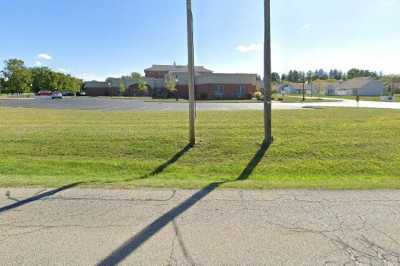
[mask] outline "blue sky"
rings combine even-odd
[[[16,0],[10,1],[2,0],[0,22],[1,27],[0,44],[0,61],[15,57],[23,59],[28,66],[39,65],[46,65],[60,71],[64,71],[88,80],[123,75],[134,71],[141,72],[145,68],[153,64],[170,64],[175,61],[179,64],[187,64],[185,0]],[[328,1],[306,0],[272,0],[273,71],[283,72],[292,69],[306,70],[320,68],[337,68],[345,71],[352,67],[364,68],[387,73],[400,73],[400,14],[400,0],[342,0]],[[218,72],[239,72],[262,73],[263,9],[263,0],[192,0],[195,20],[196,64],[206,66]]]

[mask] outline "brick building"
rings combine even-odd
[[[257,74],[250,74],[234,73],[230,74],[226,73],[212,73],[210,74],[199,75],[195,77],[195,88],[196,98],[204,100],[209,99],[250,99],[256,91],[257,85]],[[188,73],[185,73],[177,75],[177,86],[178,96],[181,98],[188,98]]]
[[[148,92],[144,95],[139,93],[137,82],[129,79],[108,78],[105,82],[100,82],[94,81],[85,83],[85,91],[90,96],[113,96],[120,95],[120,85],[122,81],[126,89],[123,95],[128,96],[142,96],[165,97],[168,93],[165,85],[166,81],[172,79],[176,80],[176,93],[179,98],[188,98],[188,67],[174,64],[172,65],[155,65],[144,70],[145,74],[145,80],[148,86]],[[260,82],[259,78],[256,74],[236,73],[216,73],[202,66],[195,66],[195,91],[197,99],[248,99],[252,97],[256,90],[257,86]]]
[[[259,79],[256,74],[234,73],[216,73],[201,66],[195,66],[195,91],[197,99],[246,99],[251,98],[256,90]],[[177,93],[179,98],[188,98],[188,70],[187,66],[180,66],[175,64],[173,65],[155,65],[145,70],[145,75],[149,85],[156,93],[165,90],[165,80],[173,78],[176,79],[177,87]]]
[[[188,67],[186,66],[180,65],[176,65],[175,63],[172,65],[154,65],[151,67],[144,70],[146,79],[147,78],[163,79],[168,75],[169,75],[173,73],[188,73]],[[210,70],[209,70],[202,66],[197,66],[196,65],[195,70],[196,75],[209,74],[214,72]]]
[[[113,84],[109,82],[107,82],[89,81],[91,82],[86,82],[85,81],[83,90],[85,91],[86,95],[94,97],[103,96],[119,96],[120,94],[120,89],[118,85]]]

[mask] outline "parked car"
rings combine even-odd
[[[76,95],[72,92],[70,91],[66,91],[61,94],[64,96],[74,96]]]
[[[40,96],[51,96],[52,94],[52,92],[50,92],[52,91],[42,90],[38,92],[37,95]]]
[[[54,99],[63,99],[63,94],[60,92],[54,92],[51,94],[51,98]]]
[[[86,96],[86,92],[82,91],[78,92],[77,91],[76,96]]]

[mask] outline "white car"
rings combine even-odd
[[[52,99],[63,99],[63,96],[61,92],[53,92],[51,96]]]

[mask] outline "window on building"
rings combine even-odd
[[[216,85],[214,89],[214,95],[217,97],[223,97],[224,95],[224,86],[222,85]]]
[[[236,94],[237,97],[243,97],[245,94],[245,87],[244,85],[240,85],[237,89]]]

